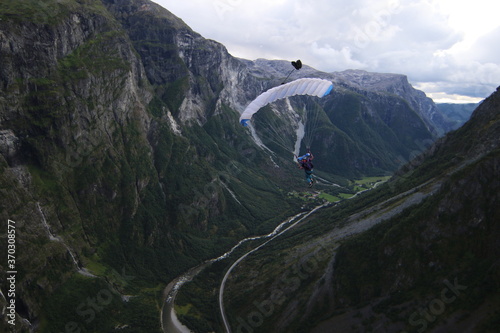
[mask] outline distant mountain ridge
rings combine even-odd
[[[451,104],[453,103],[438,103],[437,106],[440,111],[452,122],[452,129],[456,129],[463,125],[470,117],[472,113],[479,105],[479,103]]]
[[[440,137],[451,129],[449,121],[443,115],[430,98],[426,97],[424,92],[415,89],[410,85],[405,75],[391,74],[376,74],[358,70],[349,70],[339,73],[342,78],[360,88],[373,91],[383,91],[395,94],[401,97],[405,100],[410,103],[411,107],[419,113],[431,132]]]
[[[424,93],[413,88],[404,75],[371,73],[357,70],[348,70],[341,72],[325,73],[304,65],[301,70],[293,72],[289,80],[304,77],[317,77],[330,80],[334,83],[334,90],[331,95],[314,102],[328,118],[324,120],[321,134],[309,134],[317,139],[312,145],[325,163],[321,165],[321,169],[348,177],[359,176],[361,170],[370,170],[369,173],[379,174],[388,169],[396,168],[407,161],[416,152],[422,152],[438,137],[451,129],[451,123]],[[246,70],[250,75],[259,79],[262,83],[262,91],[282,83],[285,76],[289,74],[292,67],[288,61],[257,59],[256,61],[240,60],[247,66]],[[312,100],[294,97],[291,105],[298,113],[308,104],[310,109]],[[299,125],[292,116],[290,125],[282,125],[283,136],[293,136],[295,130]],[[283,103],[273,111],[283,119],[287,119],[287,109]],[[260,127],[265,136],[272,136],[266,132],[265,123],[270,119],[262,121]],[[347,123],[344,119],[351,119]]]
[[[451,130],[451,123],[436,106],[430,98],[426,97],[424,93],[415,89],[410,85],[406,76],[401,74],[379,73],[372,73],[362,70],[347,70],[339,72],[327,73],[319,71],[311,67],[305,65],[302,69],[295,73],[292,77],[318,77],[332,80],[332,82],[348,87],[353,90],[380,92],[390,93],[399,96],[408,102],[414,110],[418,112],[425,122],[429,130],[439,136]],[[250,65],[252,74],[260,77],[275,78],[280,79],[289,73],[291,68],[290,63],[286,61],[258,59],[254,62],[244,61]]]

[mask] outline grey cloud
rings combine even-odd
[[[249,59],[264,58],[295,59],[300,58],[308,65],[327,72],[355,68],[376,72],[389,72],[406,74],[411,82],[450,93],[458,92],[471,96],[486,97],[500,72],[499,41],[500,27],[479,39],[471,49],[459,53],[447,52],[454,46],[461,42],[464,36],[450,27],[447,22],[447,14],[436,11],[435,3],[424,0],[377,1],[361,0],[290,0],[272,1],[256,0],[250,3],[242,0],[218,0],[209,2],[200,0],[188,0],[181,2],[170,0],[158,0],[166,9],[175,8],[174,14],[179,16],[194,29],[206,37],[222,42],[233,55]]]

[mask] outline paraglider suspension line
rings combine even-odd
[[[289,77],[294,71],[296,69],[291,69],[293,70],[289,73],[281,84],[285,84],[285,83]]]
[[[284,84],[289,77],[292,73],[294,70],[298,70],[302,68],[302,63],[300,59],[296,61],[292,61],[291,63],[294,68],[288,75],[287,76],[281,84]]]

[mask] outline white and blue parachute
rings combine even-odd
[[[247,126],[253,115],[260,109],[266,105],[277,100],[296,95],[307,95],[321,97],[328,95],[333,90],[333,85],[331,81],[317,78],[303,78],[269,89],[260,95],[248,105],[240,117],[239,121],[243,126]]]

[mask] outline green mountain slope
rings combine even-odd
[[[294,230],[248,257],[233,272],[224,298],[233,329],[282,332],[356,332],[373,331],[396,332],[451,331],[494,332],[498,324],[498,313],[500,309],[498,269],[499,206],[500,116],[500,90],[484,101],[464,126],[443,138],[421,157],[409,164],[388,183],[347,203],[330,208],[316,214]]]

